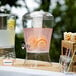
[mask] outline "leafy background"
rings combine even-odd
[[[65,31],[70,32],[76,32],[76,0],[55,0],[55,2],[56,6],[54,8],[50,7],[52,8],[49,7],[53,4],[52,3],[51,1],[53,0],[41,0],[37,1],[39,0],[33,0],[39,4],[39,7],[34,9],[33,11],[43,10],[49,12],[53,14],[54,18],[54,21],[53,30],[54,28],[53,33],[52,40],[51,44],[50,55],[52,61],[58,62],[60,54],[61,54],[61,41],[63,38],[63,34]],[[23,43],[24,43],[23,32],[16,34],[16,42],[15,40],[16,45],[15,49],[16,53],[16,57],[19,58],[25,58],[26,51],[21,48]],[[13,6],[17,8],[19,7],[19,8],[23,7],[21,4],[16,4],[18,3],[16,2],[20,0],[0,0],[0,7],[5,6],[7,3],[10,7],[10,8],[14,7]],[[22,0],[25,5],[24,6],[24,8],[28,9],[27,10],[27,12],[31,12],[27,5],[26,0]],[[10,13],[11,9],[10,10],[8,8],[4,8],[4,10],[8,13]],[[63,3],[59,2],[61,1],[65,2]],[[17,18],[18,20],[18,15]]]

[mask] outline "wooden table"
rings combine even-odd
[[[13,67],[20,67],[34,69],[44,70],[51,71],[60,72],[60,68],[61,70],[60,65],[59,63],[55,63],[51,62],[52,63],[41,61],[31,60],[17,59],[14,61],[14,63]],[[2,61],[2,59],[0,59],[0,66],[3,66]]]

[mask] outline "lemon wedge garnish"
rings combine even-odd
[[[15,24],[15,20],[14,19],[11,19],[7,20],[7,29],[12,30],[14,30]]]

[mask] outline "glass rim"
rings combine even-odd
[[[0,14],[1,17],[5,16],[9,16],[11,14],[1,13]]]
[[[17,16],[14,14],[12,14],[0,13],[0,17],[9,16],[13,15],[11,16]]]

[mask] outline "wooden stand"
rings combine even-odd
[[[70,71],[72,71],[72,72],[76,72],[76,52],[75,52],[76,51],[76,42],[66,41],[65,40],[62,40],[62,43],[61,43],[61,54],[64,55],[66,54],[66,50],[69,49],[71,50],[71,56],[73,56],[73,54],[74,54],[73,60],[71,66],[70,66]],[[75,54],[74,54],[75,53]]]

